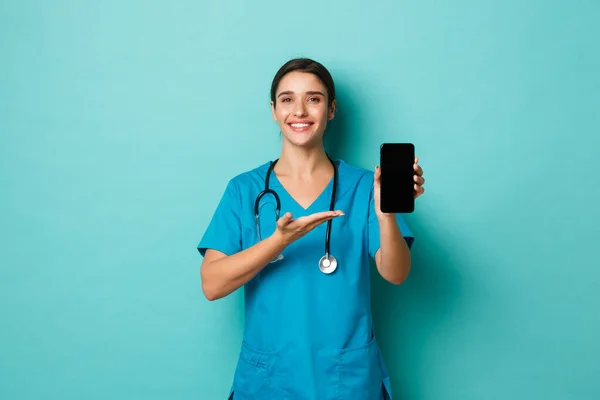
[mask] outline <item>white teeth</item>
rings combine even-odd
[[[300,123],[294,123],[296,124],[291,124],[291,126],[295,128],[299,128],[308,127],[309,125],[310,124]]]

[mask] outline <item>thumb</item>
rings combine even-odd
[[[292,219],[292,215],[290,212],[286,212],[277,222],[277,226],[278,224],[281,228],[282,227],[288,224]]]
[[[376,166],[376,169],[374,175],[374,179],[376,183],[378,183],[380,179],[381,175],[381,171],[379,167],[380,166]]]

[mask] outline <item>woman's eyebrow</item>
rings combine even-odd
[[[306,94],[311,95],[320,95],[324,97],[325,97],[323,93],[319,91],[307,91]],[[277,97],[279,97],[283,95],[291,95],[295,93],[292,91],[284,91],[280,93],[279,93]]]

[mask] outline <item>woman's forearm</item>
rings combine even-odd
[[[282,252],[285,247],[284,241],[276,235],[273,235],[244,250],[230,256],[209,254],[204,259],[200,269],[202,285],[202,289],[207,299],[212,301],[227,296],[249,281]]]
[[[382,216],[378,216],[378,220],[380,232],[380,248],[375,257],[377,268],[382,277],[388,281],[397,285],[402,283],[408,276],[411,266],[411,257],[410,250],[405,240],[400,231],[395,214],[383,214]]]

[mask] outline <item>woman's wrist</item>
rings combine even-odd
[[[378,212],[376,214],[379,224],[385,224],[391,222],[396,223],[396,214],[392,213],[388,213]]]

